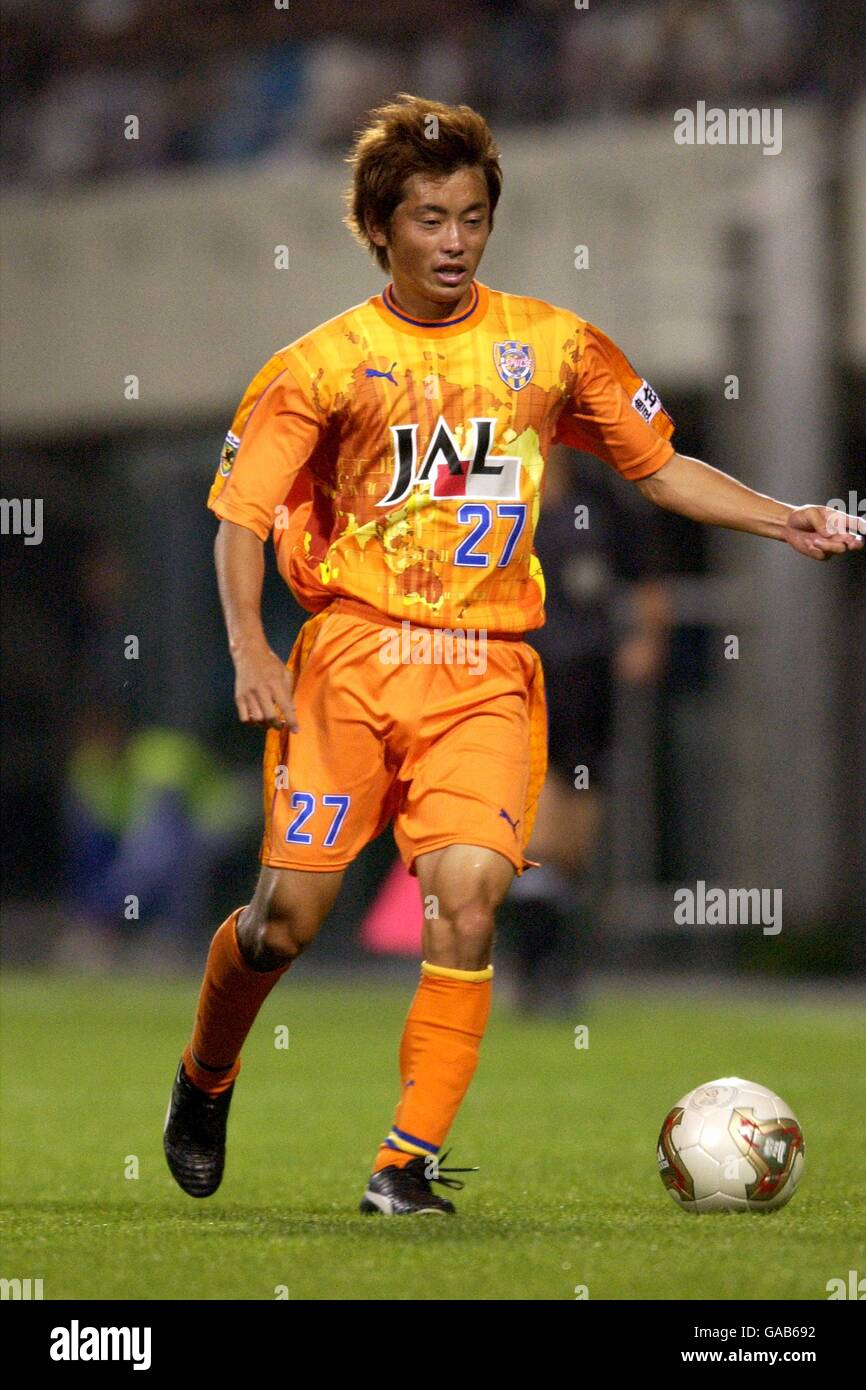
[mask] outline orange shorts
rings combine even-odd
[[[343,869],[393,820],[395,839],[403,861],[412,873],[416,856],[452,844],[482,845],[501,852],[520,875],[532,862],[524,857],[546,768],[547,736],[543,678],[539,656],[524,640],[488,637],[480,647],[470,630],[466,642],[448,647],[447,632],[414,624],[403,626],[353,600],[339,599],[304,624],[287,663],[293,674],[298,734],[272,728],[266,735],[263,774],[265,823],[260,862],[273,867],[328,871]]]

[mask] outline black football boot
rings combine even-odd
[[[440,1176],[444,1173],[479,1171],[476,1168],[440,1168],[434,1156],[424,1157],[418,1156],[404,1166],[390,1165],[372,1174],[360,1206],[361,1213],[376,1213],[388,1215],[402,1215],[420,1213],[455,1214],[455,1209],[451,1201],[432,1192],[431,1181],[452,1189],[461,1189],[465,1186],[461,1180]]]
[[[173,1086],[164,1128],[163,1144],[170,1171],[181,1188],[192,1197],[207,1197],[216,1191],[222,1179],[224,1167],[227,1121],[234,1083],[220,1094],[212,1095],[195,1086],[187,1076],[181,1058]]]

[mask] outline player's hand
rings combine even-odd
[[[866,518],[855,516],[830,507],[812,505],[796,508],[791,512],[784,530],[784,540],[800,553],[821,561],[827,560],[834,555],[863,549],[866,538]]]
[[[282,728],[287,726],[291,732],[298,733],[298,727],[293,698],[293,680],[285,665],[270,648],[263,644],[250,651],[244,650],[235,659],[236,680],[235,687],[235,702],[241,722],[266,728]]]
[[[616,650],[614,658],[614,671],[618,679],[629,685],[640,687],[651,686],[660,678],[664,665],[668,644],[653,633],[633,632],[624,638]]]

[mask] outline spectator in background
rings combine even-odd
[[[251,0],[79,0],[64,7],[63,24],[52,23],[50,7],[6,1],[2,65],[5,111],[0,140],[3,179],[50,186],[181,165],[185,167],[342,149],[360,113],[407,87],[481,107],[493,121],[524,126],[557,120],[603,118],[691,105],[697,97],[716,104],[809,92],[826,95],[831,67],[836,66],[835,84],[857,89],[857,44],[810,44],[814,17],[804,0],[624,0],[579,10],[561,0],[469,0],[431,22],[424,0],[383,0],[364,11],[336,0],[282,10]],[[132,113],[140,119],[138,139],[124,138],[124,120]]]
[[[600,471],[596,459],[581,467],[581,456],[560,446],[552,449],[545,474],[545,492],[535,545],[546,579],[546,624],[526,637],[542,656],[548,705],[549,769],[527,855],[542,864],[514,881],[508,901],[510,923],[504,937],[514,960],[516,1003],[523,1012],[573,1010],[585,943],[579,939],[578,919],[586,917],[586,882],[602,830],[616,681],[649,686],[658,680],[664,668],[670,624],[669,605],[658,572],[653,536],[654,517],[635,516],[633,499],[625,500],[619,480]],[[631,620],[623,624],[617,611],[624,589],[631,604]]]
[[[197,959],[202,939],[190,935],[190,924],[209,922],[209,887],[221,857],[259,809],[241,784],[224,772],[202,743],[175,729],[154,726],[130,733],[117,707],[93,705],[81,715],[77,740],[67,769],[65,802],[68,902],[73,925],[61,943],[59,954],[64,965],[106,967],[115,963],[135,940],[167,967]]]

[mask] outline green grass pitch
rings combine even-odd
[[[2,1276],[42,1278],[45,1299],[276,1299],[406,1299],[574,1300],[576,1286],[587,1286],[589,1299],[826,1299],[826,1281],[866,1267],[863,1185],[864,1025],[857,1003],[797,1002],[682,990],[640,997],[628,992],[596,996],[574,1021],[523,1022],[495,1003],[476,1077],[449,1139],[450,1165],[481,1165],[456,1196],[456,1219],[362,1217],[356,1212],[372,1155],[392,1116],[398,1089],[396,1052],[412,986],[305,980],[302,965],[271,994],[246,1047],[230,1123],[226,1177],[214,1198],[196,1202],[173,1185],[161,1150],[161,1130],[174,1069],[191,1024],[197,983],[8,974],[3,993],[2,1195],[5,1207]],[[740,1074],[777,1090],[798,1113],[806,1138],[806,1170],[791,1205],[766,1215],[686,1215],[674,1207],[657,1176],[655,1146],[661,1120],[680,1095],[699,1083],[724,1074]],[[589,1048],[574,1047],[574,1022],[589,1025]],[[274,1046],[278,1026],[289,1028],[288,1048]]]

